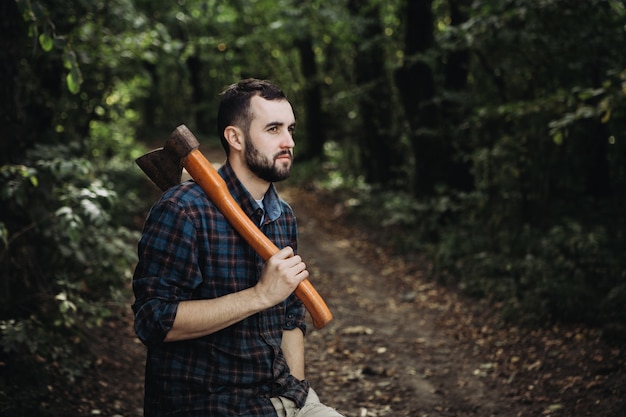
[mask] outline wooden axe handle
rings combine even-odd
[[[183,160],[183,165],[190,175],[200,186],[228,221],[265,261],[279,251],[275,244],[264,234],[260,230],[243,211],[231,195],[223,179],[212,165],[198,149],[193,149]],[[298,286],[295,291],[296,296],[301,300],[311,315],[315,329],[321,329],[333,319],[332,314],[322,298],[312,285],[309,280],[305,279]]]

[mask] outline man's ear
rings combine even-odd
[[[227,126],[224,131],[224,136],[229,145],[232,149],[239,150],[243,150],[243,138],[244,140],[243,132],[238,127],[232,126]]]

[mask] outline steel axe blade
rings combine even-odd
[[[199,147],[199,143],[195,137],[185,125],[180,125],[172,133],[163,147],[154,150],[136,159],[136,163],[153,182],[163,191],[164,191],[181,182],[183,165],[184,158],[192,151]]]

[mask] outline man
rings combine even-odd
[[[306,266],[295,252],[297,248],[297,227],[292,209],[278,195],[273,183],[289,177],[293,157],[295,118],[292,108],[283,92],[268,81],[249,79],[230,86],[223,92],[218,115],[218,131],[228,159],[219,171],[235,200],[280,250],[265,263],[233,229],[196,183],[188,181],[165,192],[150,210],[139,245],[139,261],[133,278],[135,325],[137,335],[147,347],[144,412],[146,416],[261,416],[334,417],[342,415],[321,403],[305,378],[304,357],[305,309],[293,293],[298,284],[309,275]]]

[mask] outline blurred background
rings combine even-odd
[[[219,93],[226,86],[245,77],[268,78],[280,85],[293,103],[298,120],[295,183],[305,184],[312,192],[326,192],[385,245],[404,256],[425,256],[432,265],[432,279],[477,298],[502,304],[502,319],[524,323],[578,322],[591,326],[622,326],[626,321],[626,3],[618,0],[229,0],[4,0],[0,5],[0,364],[72,375],[81,373],[79,348],[91,327],[100,325],[127,297],[141,224],[155,194],[133,159],[162,144],[174,128],[184,122],[202,141],[202,147],[220,146],[214,129]]]

